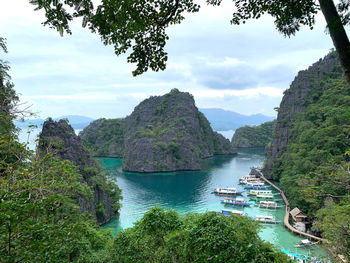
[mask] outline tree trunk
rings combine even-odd
[[[329,31],[334,45],[339,56],[340,61],[343,69],[346,80],[350,87],[350,45],[349,40],[346,33],[340,17],[334,4],[333,0],[318,0],[323,14],[326,20]]]

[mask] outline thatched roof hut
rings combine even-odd
[[[307,215],[300,210],[300,209],[296,207],[295,209],[294,207],[294,209],[290,211],[290,213],[294,221],[299,222],[304,222],[307,217]]]

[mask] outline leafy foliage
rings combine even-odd
[[[146,213],[142,219],[136,223],[134,227],[121,232],[116,236],[114,244],[115,253],[113,257],[114,262],[155,262],[258,262],[289,262],[286,256],[276,250],[272,245],[265,242],[260,239],[257,233],[257,226],[253,221],[247,218],[239,216],[226,217],[213,212],[209,212],[202,214],[189,214],[184,217],[180,217],[175,211],[164,211],[162,208],[154,207]]]
[[[163,50],[169,37],[164,30],[171,24],[178,24],[184,19],[183,12],[198,12],[199,6],[193,3],[193,0],[187,0],[183,1],[177,0],[168,1],[158,0],[146,0],[125,1],[113,0],[103,1],[95,8],[92,0],[29,0],[36,8],[36,10],[45,9],[46,20],[43,24],[57,29],[62,36],[64,32],[71,34],[70,25],[74,18],[82,18],[82,26],[87,27],[94,33],[98,33],[101,37],[102,42],[106,45],[113,45],[117,55],[125,53],[131,48],[133,49],[128,57],[128,62],[137,63],[137,69],[133,71],[133,75],[139,75],[146,71],[150,68],[155,71],[164,70],[167,59],[167,53]]]
[[[270,122],[266,122],[258,126],[245,126],[238,129],[235,132],[232,139],[232,143],[234,147],[265,147],[271,142],[274,128],[275,126],[276,121],[272,121]]]
[[[345,219],[349,212],[350,188],[349,158],[350,142],[350,92],[347,84],[336,68],[327,77],[320,81],[319,75],[325,73],[316,71],[310,75],[312,86],[311,96],[306,103],[306,110],[298,114],[292,121],[292,127],[289,131],[288,145],[274,169],[272,175],[275,179],[279,179],[292,207],[298,206],[302,211],[307,212],[310,218],[315,218],[316,223],[314,229],[323,231],[323,235],[331,241],[331,245],[349,258],[349,254],[344,252],[349,249],[348,234],[348,220]]]
[[[82,137],[84,146],[92,152],[94,156],[115,156],[122,157],[124,152],[123,148],[124,140],[124,136],[123,119],[99,119],[94,121],[81,132],[80,135]],[[116,147],[111,148],[111,145],[116,145]]]
[[[3,67],[4,63],[1,59],[0,83],[0,184],[0,261],[9,263],[20,262],[28,263],[33,262],[110,262],[110,251],[113,239],[110,232],[99,229],[90,214],[81,214],[78,204],[78,198],[83,197],[89,199],[93,198],[90,186],[83,182],[83,178],[78,167],[74,166],[70,161],[63,161],[50,155],[46,155],[40,158],[27,149],[27,145],[18,141],[16,130],[12,122],[18,115],[17,104],[18,98],[13,88],[13,84],[9,82],[8,67]],[[4,39],[0,38],[0,46],[6,52]]]
[[[323,231],[323,235],[326,239],[330,240],[332,245],[335,249],[337,253],[344,255],[350,260],[350,200],[348,199],[343,201],[339,204],[329,203],[326,207],[318,211],[317,216],[320,220],[316,222],[315,228]]]

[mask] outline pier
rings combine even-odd
[[[292,226],[289,222],[290,210],[289,202],[284,193],[281,189],[268,180],[261,172],[254,168],[251,169],[255,171],[255,175],[256,174],[267,183],[272,186],[275,190],[279,192],[285,204],[285,211],[284,222],[284,226],[292,232],[296,234],[304,236],[313,240],[315,240],[319,242],[327,242],[327,240],[298,230]]]

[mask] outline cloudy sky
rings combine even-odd
[[[325,23],[322,16],[318,18],[316,26],[312,31],[305,27],[294,37],[286,38],[277,32],[271,18],[267,17],[238,26],[234,26],[229,23],[233,7],[229,1],[220,7],[208,7],[203,4],[200,13],[189,14],[184,22],[168,29],[170,37],[166,49],[169,54],[167,69],[163,72],[149,72],[133,78],[131,72],[136,66],[126,63],[126,56],[114,56],[113,48],[104,46],[97,35],[93,35],[87,30],[81,28],[78,22],[73,25],[73,35],[61,37],[57,32],[41,25],[43,14],[34,11],[28,0],[2,0],[0,12],[0,36],[7,38],[9,52],[4,58],[10,62],[13,81],[17,92],[21,94],[21,99],[32,105],[32,110],[42,118],[76,114],[95,118],[104,117],[108,118],[128,116],[138,103],[149,96],[165,94],[173,88],[189,92],[194,95],[198,108],[220,108],[248,115],[258,113],[275,116],[274,107],[279,106],[284,90],[288,88],[298,71],[306,68],[328,53],[332,46],[329,35],[325,34]]]

